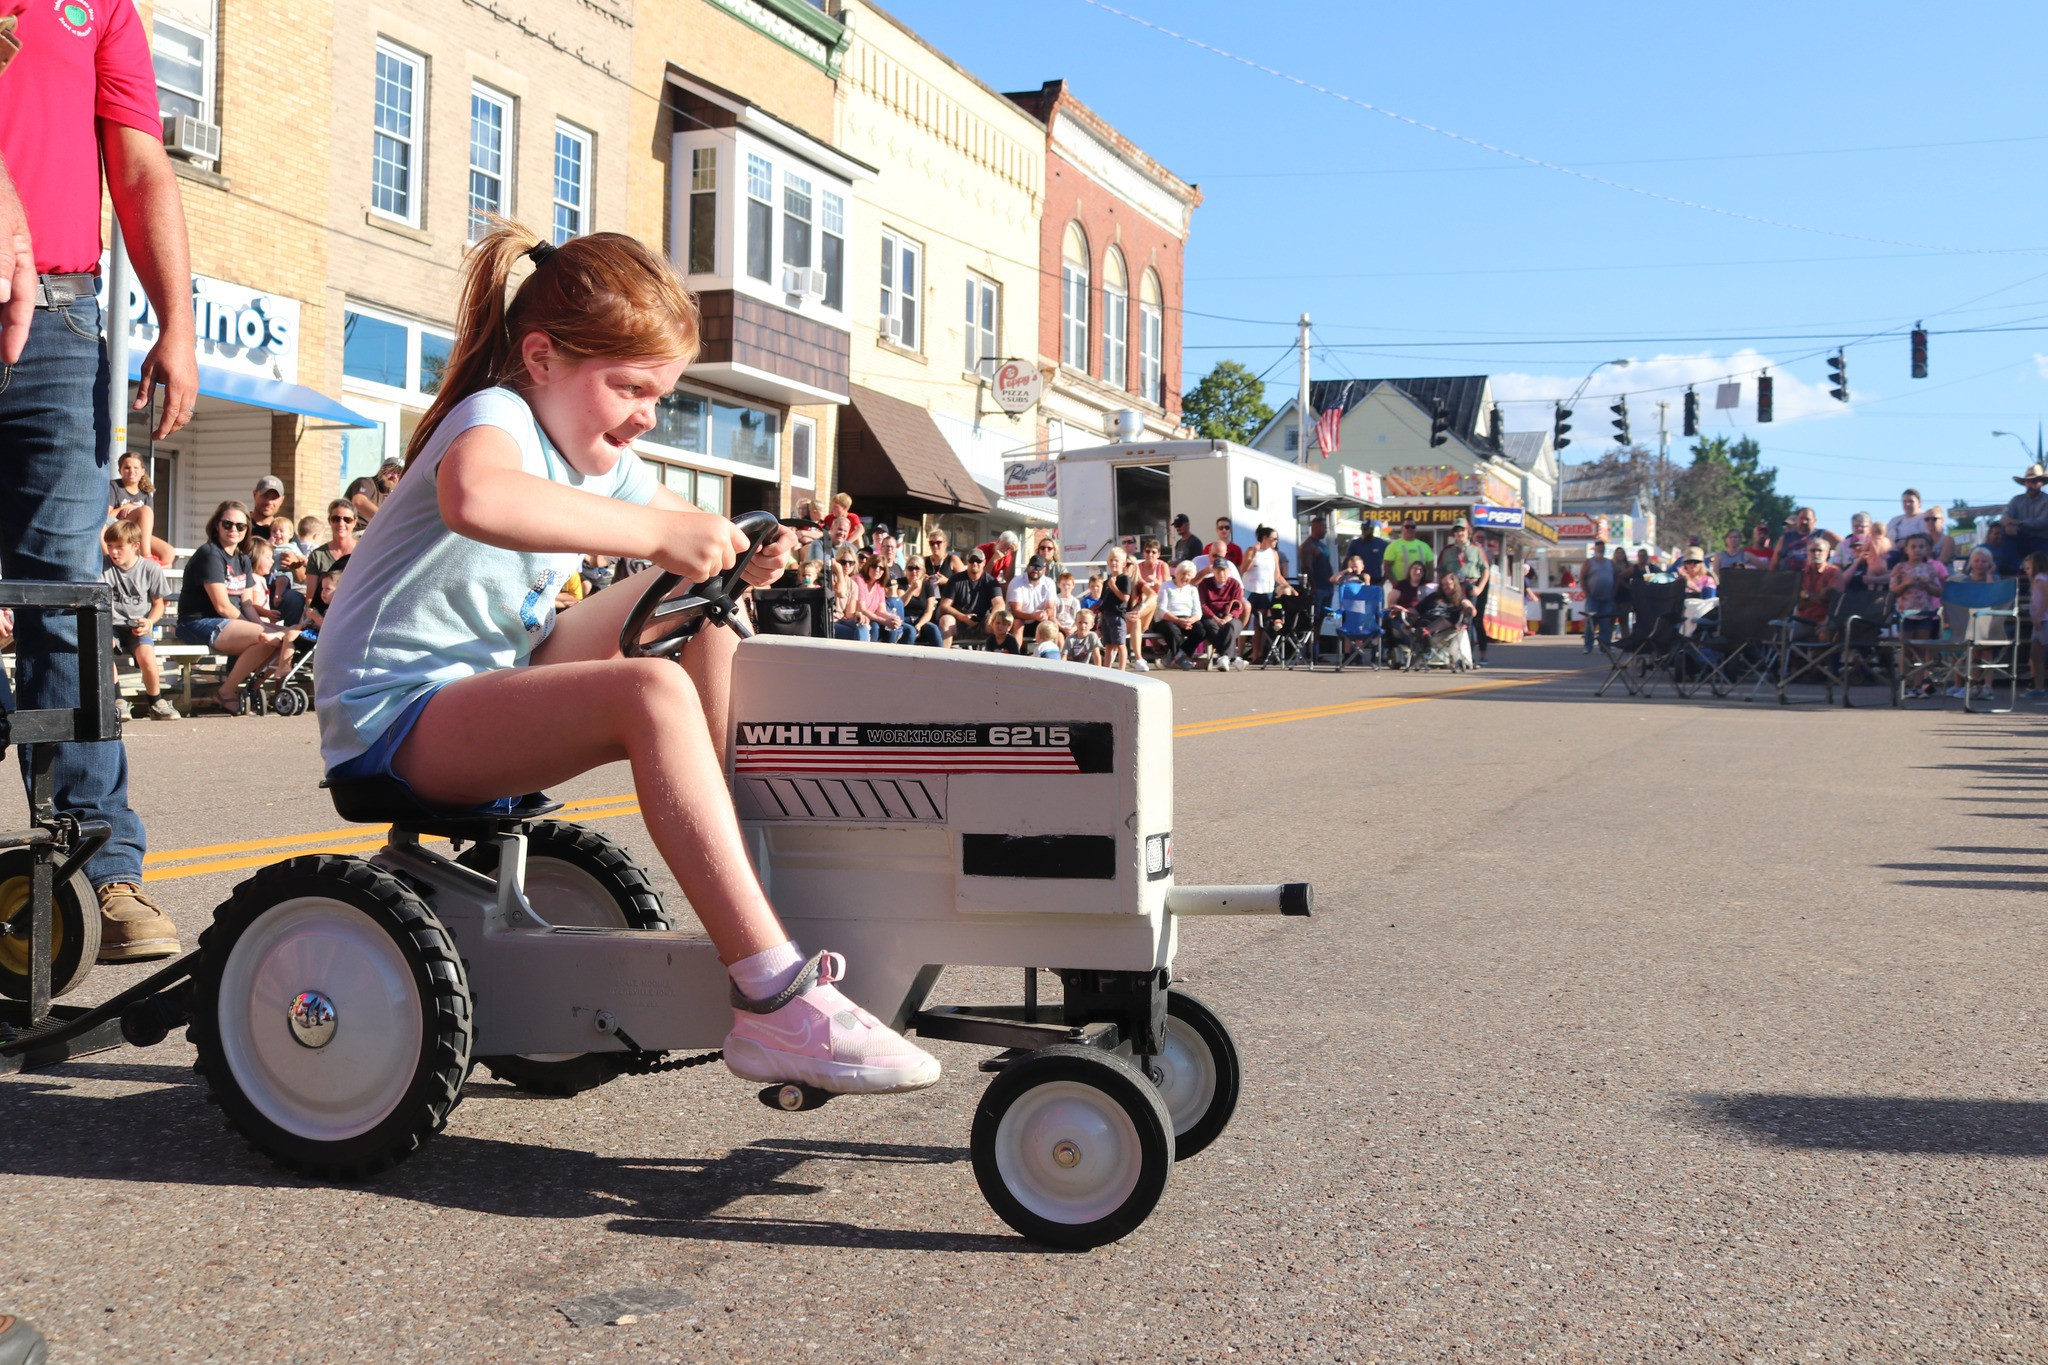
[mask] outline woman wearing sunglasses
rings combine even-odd
[[[323,624],[349,557],[355,549],[358,519],[354,504],[348,499],[336,499],[329,504],[327,518],[329,538],[325,544],[312,551],[307,560],[306,583],[308,622],[317,629]]]
[[[177,634],[182,641],[217,651],[234,659],[218,695],[218,704],[229,716],[242,714],[241,686],[254,671],[276,656],[281,670],[289,666],[291,633],[284,628],[280,614],[263,602],[264,584],[255,575],[247,548],[252,518],[245,504],[232,500],[221,503],[206,525],[207,538],[185,567],[179,602]]]

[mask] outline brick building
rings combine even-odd
[[[877,168],[855,180],[852,232],[854,399],[841,420],[839,486],[854,496],[858,511],[896,527],[913,546],[941,525],[955,544],[979,544],[998,530],[1053,520],[1051,508],[1011,502],[1001,497],[1005,459],[1037,446],[1036,415],[1003,413],[987,394],[995,370],[1005,362],[1039,363],[1039,209],[1044,189],[1044,128],[1030,115],[962,69],[885,11],[864,3],[848,3],[844,14],[853,36],[838,79],[838,142],[842,149]]]
[[[348,406],[372,420],[371,427],[339,433],[312,487],[294,488],[300,510],[315,510],[355,478],[374,474],[383,459],[403,451],[435,391],[450,350],[464,254],[486,210],[520,221],[550,240],[627,226],[630,88],[607,73],[627,70],[633,34],[632,0],[581,0],[570,9],[537,0],[416,0],[404,7],[367,0],[333,0],[327,55],[310,63],[331,79],[331,128],[324,199],[329,265],[325,311],[327,378]],[[282,67],[273,78],[281,85],[299,73]]]
[[[1009,97],[1046,126],[1045,193],[1040,236],[1039,329],[1042,367],[1050,377],[1041,411],[1042,440],[1053,451],[1071,444],[1093,444],[1111,432],[1119,409],[1139,412],[1145,438],[1171,437],[1179,426],[1185,243],[1201,193],[1155,161],[1070,93],[1064,81],[1050,81],[1037,91],[1014,93]]]
[[[629,230],[644,241],[661,243],[701,301],[705,344],[642,450],[662,457],[675,478],[693,478],[700,503],[711,486],[727,494],[715,509],[730,513],[758,508],[787,512],[814,489],[829,489],[839,412],[849,396],[850,309],[869,295],[853,281],[847,249],[854,179],[873,172],[832,147],[834,82],[848,41],[844,23],[803,0],[642,0],[635,10],[630,71],[636,90],[659,93],[659,100],[632,96]]]
[[[203,0],[157,0],[137,6],[153,43],[159,91],[190,237],[201,393],[190,425],[154,448],[142,415],[128,422],[127,447],[153,456],[159,532],[179,545],[192,545],[219,500],[249,497],[257,478],[274,472],[291,491],[319,482],[326,428],[354,417],[331,397],[328,236],[322,197],[305,195],[304,167],[323,163],[328,153],[331,109],[327,0],[292,0],[262,8]],[[157,335],[154,314],[137,286],[124,299],[132,375]]]

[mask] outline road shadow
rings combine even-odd
[[[828,1174],[835,1163],[880,1164],[907,1168],[956,1166],[969,1160],[963,1147],[758,1137],[715,1156],[616,1156],[463,1134],[460,1106],[451,1125],[402,1164],[354,1187],[381,1197],[508,1218],[582,1219],[602,1216],[615,1232],[703,1240],[966,1252],[1033,1252],[1041,1249],[1017,1236],[879,1227],[814,1215],[830,1208],[825,1193],[845,1176]],[[75,1064],[0,1081],[0,1174],[64,1180],[130,1181],[144,1184],[315,1190],[326,1184],[281,1170],[226,1128],[189,1069],[158,1064]],[[791,1217],[757,1216],[734,1206],[759,1197],[792,1201]],[[151,1088],[110,1095],[76,1087],[85,1080],[157,1083]]]
[[[2048,1157],[2048,1102],[1751,1093],[1691,1096],[1690,1121],[1701,1126],[1792,1149],[1875,1152],[1907,1155]]]

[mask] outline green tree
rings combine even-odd
[[[1183,420],[1206,438],[1247,442],[1273,417],[1273,410],[1263,399],[1263,384],[1241,363],[1223,359],[1183,398]]]
[[[1727,465],[1742,496],[1742,508],[1736,526],[1722,528],[1743,531],[1746,540],[1748,528],[1761,521],[1774,538],[1795,509],[1794,499],[1776,488],[1777,469],[1761,465],[1761,448],[1753,438],[1746,436],[1732,443],[1725,437],[1703,438],[1692,447],[1695,465],[1709,451],[1717,461]]]
[[[1671,543],[1695,535],[1710,552],[1719,545],[1723,534],[1728,531],[1745,532],[1744,521],[1751,503],[1749,492],[1728,455],[1726,438],[1700,441],[1693,449],[1691,464],[1675,476],[1669,527]]]

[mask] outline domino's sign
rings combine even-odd
[[[301,302],[290,297],[266,293],[210,277],[192,276],[192,305],[199,363],[264,378],[296,383]],[[131,347],[144,350],[156,340],[161,323],[137,281],[130,279],[124,310]],[[103,254],[98,285],[103,294],[109,274],[107,259]]]

